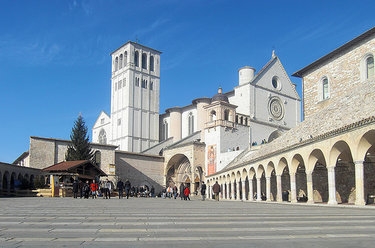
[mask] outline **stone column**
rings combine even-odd
[[[360,160],[362,161],[355,161],[355,178],[356,192],[356,196],[355,205],[364,205],[366,204],[365,200],[364,191],[364,167],[363,163],[364,161]]]
[[[242,200],[245,201],[246,201],[246,192],[245,181],[243,181],[242,184]]]
[[[307,193],[308,201],[306,202],[310,203],[314,203],[314,196],[313,185],[312,176],[312,172],[310,172],[306,174],[307,184]]]
[[[277,189],[277,199],[275,199],[279,202],[282,202],[282,186],[281,175],[276,175]]]
[[[235,194],[235,189],[236,185],[234,181],[231,186],[231,200],[235,200],[235,196],[234,198]]]
[[[291,190],[290,199],[292,203],[296,203],[297,201],[297,197],[296,180],[296,174],[297,173],[294,172],[290,173],[290,182]]]
[[[254,194],[253,189],[253,180],[251,179],[249,179],[249,193],[248,197],[249,201],[253,201],[254,200],[253,197]]]
[[[257,199],[255,200],[260,201],[261,201],[261,178],[256,178],[257,182]]]
[[[266,201],[271,201],[271,196],[270,198],[271,192],[271,181],[269,176],[267,177],[266,178]]]
[[[240,198],[240,185],[239,181],[236,180],[236,200],[238,201],[242,200]]]
[[[329,197],[328,204],[331,205],[337,205],[336,195],[335,178],[335,168],[333,167],[327,167],[328,175],[328,189]]]

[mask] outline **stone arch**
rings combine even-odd
[[[191,186],[191,182],[194,181],[194,176],[189,159],[183,154],[175,154],[168,162],[166,168],[166,182],[166,187],[176,185],[179,189],[179,186],[183,183],[184,183],[189,187]]]
[[[353,161],[352,153],[350,148],[348,144],[344,141],[340,140],[334,144],[330,152],[330,163],[335,164],[335,175],[336,197],[336,201],[339,203],[354,203],[356,199],[355,196],[355,167]]]
[[[250,200],[248,199],[249,193],[249,186],[248,173],[245,167],[244,169],[243,167],[241,179],[242,185],[242,195],[241,199]]]
[[[3,191],[5,194],[9,194],[10,192],[10,173],[7,171],[5,171],[5,172],[2,178],[3,178],[2,181],[2,187]]]
[[[282,132],[280,130],[276,130],[274,131],[269,135],[268,139],[268,143],[271,142],[276,139],[282,135]]]
[[[307,178],[306,169],[303,157],[299,154],[295,154],[292,159],[291,164],[291,169],[293,173],[294,175],[295,173],[295,182],[296,188],[294,193],[293,191],[292,199],[302,199],[296,197],[304,197],[302,196],[310,197],[308,193],[307,186]]]
[[[248,172],[249,178],[249,187],[251,187],[249,194],[250,194],[249,196],[252,200],[256,200],[257,184],[255,168],[251,166]]]
[[[276,175],[280,175],[280,188],[278,189],[279,191],[276,190],[276,196],[275,194],[276,200],[278,199],[281,200],[282,198],[282,194],[286,192],[288,192],[288,196],[289,195],[290,187],[290,175],[288,163],[286,158],[285,157],[281,157],[278,162],[276,167],[275,170]]]
[[[319,149],[314,149],[310,154],[308,160],[309,169],[311,168],[312,175],[313,193],[313,201],[316,202],[328,202],[328,173],[326,165],[326,159],[324,156],[323,152]],[[297,196],[299,193],[301,192],[297,192]]]
[[[363,159],[363,168],[364,176],[363,174],[364,191],[364,195],[367,200],[367,195],[375,195],[375,176],[374,178],[375,172],[375,130],[370,130],[362,135],[359,140],[357,148],[356,158]]]
[[[266,191],[266,185],[265,170],[262,164],[259,164],[257,170],[257,200],[262,200],[262,195],[265,195]]]
[[[276,201],[277,197],[277,183],[275,166],[273,162],[271,161],[267,164],[266,171],[266,179],[268,176],[270,181],[268,186],[267,184],[266,187],[266,191],[267,199],[270,201]]]

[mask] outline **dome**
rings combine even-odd
[[[218,91],[218,93],[212,97],[211,102],[212,103],[216,101],[221,101],[229,103],[228,97],[222,94],[222,88],[219,88]]]

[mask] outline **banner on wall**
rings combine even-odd
[[[209,147],[208,145],[208,150],[207,157],[208,165],[207,174],[208,176],[214,173],[216,173],[216,145],[210,145]]]

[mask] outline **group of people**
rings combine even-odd
[[[176,185],[172,186],[174,187],[170,186],[167,188],[163,188],[162,195],[163,198],[172,198],[176,199],[179,195],[181,200],[190,200],[190,196],[191,192],[190,191],[190,187],[186,185],[183,183],[181,183],[179,190],[180,193],[178,193],[178,189]],[[206,192],[207,188],[206,184],[202,181],[200,189],[200,192],[202,197],[202,201],[205,201],[206,197]],[[221,190],[219,185],[216,181],[216,183],[213,187],[213,191],[215,194],[215,198],[218,202],[219,198],[219,194]]]
[[[90,182],[88,179],[86,182],[75,180],[74,181],[72,187],[73,192],[73,196],[74,198],[78,198],[78,197],[87,199],[90,198],[94,199],[99,197],[103,197],[105,199],[109,199],[111,198],[112,186],[112,182],[107,179],[103,181],[98,182],[97,183],[95,179]]]
[[[108,179],[98,183],[95,179],[90,182],[88,179],[86,182],[74,180],[72,187],[73,191],[73,196],[74,198],[78,198],[78,193],[80,198],[84,198],[86,199],[91,198],[93,199],[102,196],[106,199],[110,199],[110,195],[112,190],[112,184]]]
[[[112,182],[107,179],[104,181],[97,182],[95,179],[90,182],[88,180],[85,182],[74,180],[73,185],[73,197],[78,199],[78,197],[87,199],[90,198],[95,199],[93,198],[103,197],[103,199],[110,199],[112,190]],[[178,195],[182,200],[190,200],[190,194],[191,194],[189,186],[182,183],[181,184],[179,189],[179,193],[176,185],[165,188],[162,191],[162,198],[172,198],[177,199]],[[133,191],[133,196],[140,196],[139,193],[135,194],[135,190],[134,186],[132,187],[130,182],[127,178],[124,183],[120,178],[117,183],[118,197],[119,199],[123,198],[124,192],[127,199],[131,196]],[[217,181],[213,186],[212,189],[216,201],[219,201],[219,194],[221,191],[220,186]],[[205,201],[206,197],[206,192],[207,186],[203,181],[201,184],[200,191],[202,197],[202,201]],[[155,197],[155,190],[153,186],[149,193],[148,188],[144,190],[147,196]]]

